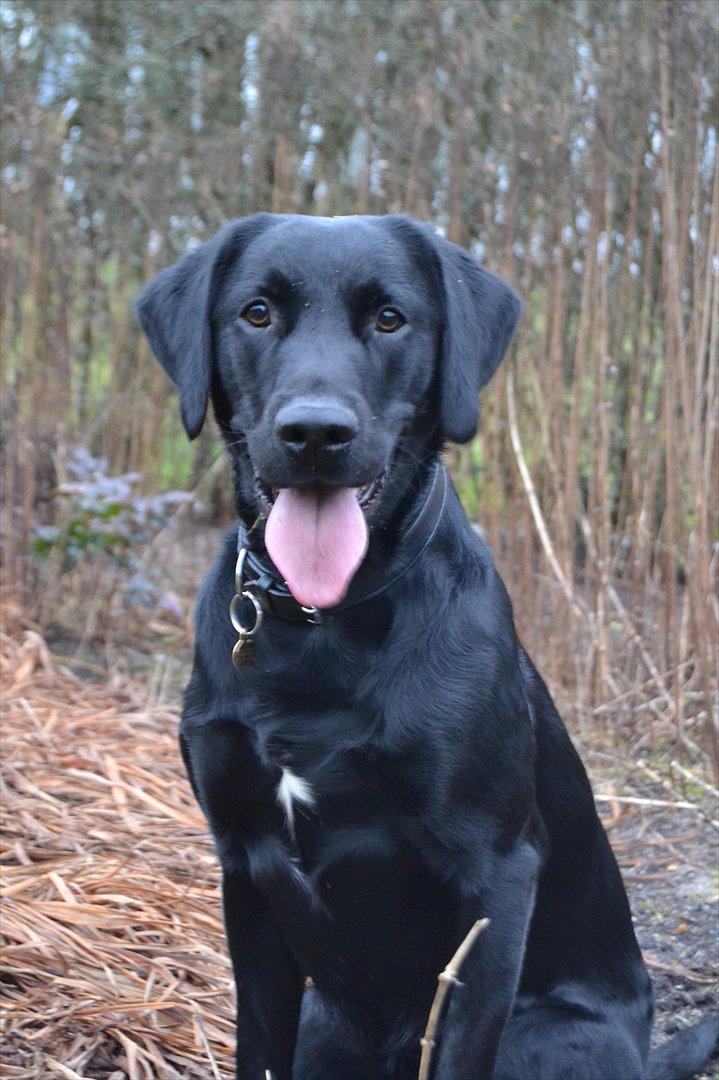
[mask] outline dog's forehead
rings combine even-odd
[[[279,221],[249,244],[242,262],[242,274],[254,279],[277,273],[291,280],[321,283],[336,287],[365,278],[396,278],[406,282],[412,270],[410,259],[401,239],[375,219],[346,217],[332,218],[290,217]]]

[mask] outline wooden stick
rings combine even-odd
[[[458,978],[461,967],[479,935],[489,925],[489,919],[483,918],[475,922],[463,940],[445,969],[438,977],[438,986],[433,1001],[424,1035],[421,1039],[421,1056],[418,1076],[418,1080],[429,1080],[432,1058],[436,1043],[435,1038],[445,999],[452,985],[461,985]]]
[[[629,804],[650,807],[656,807],[664,809],[683,809],[697,811],[701,811],[701,808],[695,804],[687,801],[676,801],[630,796],[623,796],[595,794],[594,798],[596,802]]]

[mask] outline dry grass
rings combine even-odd
[[[2,882],[3,986],[3,1075],[10,1077],[218,1077],[230,1071],[233,1037],[231,974],[224,947],[217,868],[202,819],[183,774],[176,741],[177,714],[165,708],[147,708],[133,687],[89,685],[53,661],[41,636],[32,629],[2,636],[2,677],[4,689]]]

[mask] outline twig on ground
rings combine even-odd
[[[606,795],[595,794],[594,798],[596,802],[610,803],[620,803],[665,809],[683,809],[701,812],[701,808],[693,803],[685,801],[675,801],[649,798],[634,796],[617,796],[612,794]]]
[[[436,1043],[435,1038],[445,999],[452,985],[460,985],[458,977],[461,967],[479,935],[489,925],[489,919],[483,918],[475,922],[444,970],[438,977],[438,986],[433,1001],[424,1035],[421,1040],[421,1056],[418,1076],[418,1080],[429,1080],[432,1058]]]
[[[643,954],[644,961],[647,967],[651,969],[661,971],[669,974],[675,977],[701,984],[712,984],[716,981],[714,974],[703,974],[693,971],[678,963],[671,964],[660,960],[656,957],[645,950]]]

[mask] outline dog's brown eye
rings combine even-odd
[[[242,317],[251,325],[258,328],[267,327],[270,323],[270,313],[268,305],[262,301],[255,301],[247,306],[242,313]]]
[[[376,328],[380,331],[386,333],[392,333],[399,329],[405,322],[404,317],[396,310],[388,307],[382,310],[377,317],[376,324]]]

